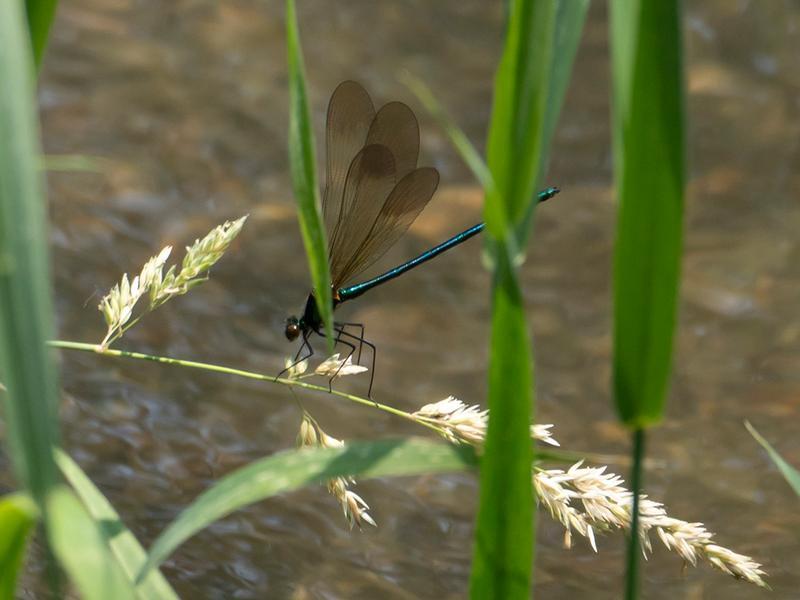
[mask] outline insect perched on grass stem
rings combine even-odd
[[[376,112],[370,97],[360,84],[345,80],[333,93],[328,106],[326,132],[326,182],[322,203],[327,235],[334,308],[460,244],[484,230],[483,222],[471,227],[399,266],[364,282],[346,285],[383,255],[405,232],[430,200],[438,185],[439,175],[435,168],[417,166],[419,147],[419,129],[416,117],[408,106],[400,102],[390,102]],[[302,344],[292,364],[296,364],[314,355],[309,336],[313,333],[325,337],[323,324],[313,291],[309,294],[302,316],[287,318],[284,335],[291,341],[302,336]],[[364,336],[364,325],[359,323],[334,322],[335,343],[345,346],[348,352],[342,364],[356,352],[359,364],[363,344],[372,350],[372,365],[368,396],[372,394],[376,349]],[[550,187],[539,193],[536,199],[541,203],[557,194],[559,189]]]

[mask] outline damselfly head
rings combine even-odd
[[[286,321],[285,334],[286,338],[290,341],[295,340],[299,336],[300,332],[300,324],[298,318],[294,316],[290,316]]]

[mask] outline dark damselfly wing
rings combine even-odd
[[[371,124],[367,135],[366,144],[381,144],[387,147],[392,153],[396,162],[397,178],[398,182],[416,167],[419,153],[419,128],[416,117],[410,108],[401,102],[390,102],[379,110]]]
[[[328,169],[323,205],[328,236],[332,286],[337,289],[371,265],[387,251],[408,228],[431,198],[438,184],[438,172],[431,168],[416,168],[419,150],[419,127],[415,116],[409,107],[399,102],[389,102],[375,114],[367,92],[357,83],[349,81],[339,84],[329,103],[327,130]]]
[[[347,266],[365,243],[386,199],[394,187],[396,179],[395,160],[389,149],[383,145],[373,144],[362,148],[353,160],[347,173],[338,221],[329,235],[329,255],[332,285],[336,289],[347,280],[348,272]]]
[[[366,269],[386,253],[407,230],[432,197],[438,185],[439,175],[437,169],[426,167],[415,169],[402,178],[391,191],[368,234],[343,270],[341,277],[343,283],[348,281]]]
[[[323,196],[323,214],[329,241],[331,233],[339,218],[346,177],[352,161],[356,155],[365,145],[366,139],[375,116],[375,111],[371,98],[361,85],[353,81],[344,81],[337,86],[332,95],[328,106],[326,128],[326,184]]]

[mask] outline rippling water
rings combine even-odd
[[[121,342],[120,347],[277,373],[291,349],[282,336],[282,319],[302,308],[309,281],[291,199],[286,153],[287,101],[282,2],[75,0],[61,5],[41,81],[40,97],[46,151],[103,156],[103,173],[52,173],[50,191],[59,336],[97,342],[105,329],[94,305],[121,273],[133,271],[165,244],[186,245],[224,219],[251,214],[240,238],[206,284],[149,316]],[[686,16],[691,174],[687,204],[683,292],[672,394],[664,424],[650,435],[647,491],[677,517],[706,523],[720,542],[765,563],[776,598],[800,598],[800,516],[797,500],[741,425],[746,417],[795,464],[800,464],[800,320],[799,167],[800,11],[794,2],[717,2],[689,3]],[[361,482],[357,488],[381,527],[351,534],[324,488],[307,489],[239,511],[182,546],[163,570],[185,598],[460,598],[467,588],[477,481],[463,474]],[[188,502],[232,469],[292,445],[301,417],[290,393],[281,387],[150,364],[63,353],[63,425],[65,445],[99,485],[140,539],[148,545]],[[624,456],[628,437],[616,423],[609,396],[610,270],[614,216],[609,138],[607,25],[603,5],[594,5],[590,14],[555,144],[547,183],[562,186],[562,195],[539,212],[529,260],[521,272],[537,354],[538,414],[566,448]],[[503,21],[499,2],[327,2],[307,0],[298,8],[319,141],[328,94],[341,79],[358,78],[378,100],[414,100],[395,77],[404,68],[426,81],[478,145],[484,138]],[[474,241],[342,308],[342,313],[364,323],[380,349],[375,396],[407,410],[452,394],[470,403],[484,403],[489,280],[480,263],[480,242]],[[619,534],[601,538],[597,556],[580,540],[569,552],[561,547],[561,529],[541,515],[536,573],[539,598],[618,598],[621,592],[625,542]],[[381,266],[405,259],[480,219],[481,194],[433,120],[422,114],[422,163],[439,168],[443,182],[436,199]],[[704,567],[683,572],[678,558],[659,548],[644,570],[644,598],[754,598],[760,592]],[[419,432],[403,422],[323,395],[302,395],[302,400],[329,433],[348,440]],[[24,583],[26,597],[35,597],[41,586],[31,574]]]

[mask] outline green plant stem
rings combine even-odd
[[[441,434],[445,433],[440,427],[421,419],[408,412],[364,398],[336,390],[330,390],[326,387],[307,383],[294,379],[284,378],[207,363],[108,348],[104,349],[96,344],[85,343],[62,340],[53,340],[48,342],[49,347],[95,353],[106,356],[149,361],[220,373],[286,385],[330,394],[341,397],[355,403],[379,409],[390,414],[415,422]]]
[[[633,501],[631,511],[631,526],[627,554],[626,600],[636,600],[638,596],[639,585],[638,576],[640,556],[639,515],[640,493],[643,482],[643,459],[645,451],[645,432],[643,428],[638,428],[633,431],[632,439],[633,443],[632,451],[631,488],[633,495]]]

